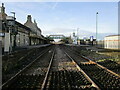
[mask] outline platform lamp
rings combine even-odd
[[[13,25],[14,31],[13,30],[14,40],[14,44],[13,46],[15,49],[16,45],[16,35],[17,33],[15,29],[15,12],[10,12],[13,14],[14,22],[14,27]]]
[[[7,18],[7,24],[9,32],[10,38],[10,47],[9,52],[11,53],[13,51],[12,46],[12,36],[11,38],[12,32],[12,28],[14,24],[13,19],[11,16]],[[5,34],[5,36],[6,36],[6,35]]]

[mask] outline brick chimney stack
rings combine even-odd
[[[27,22],[32,22],[32,19],[31,15],[28,15],[27,18]]]
[[[4,2],[3,4],[2,2],[1,13],[5,13],[5,11]]]

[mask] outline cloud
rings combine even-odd
[[[57,0],[53,6],[52,5],[52,10],[53,10],[57,7],[58,3],[58,0]]]

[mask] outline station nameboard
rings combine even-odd
[[[0,37],[5,36],[5,33],[0,33]]]
[[[90,36],[90,41],[93,41],[93,36]]]

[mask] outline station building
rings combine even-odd
[[[25,47],[31,45],[43,44],[46,43],[46,39],[41,33],[41,29],[39,28],[38,27],[36,22],[35,19],[33,24],[31,15],[28,15],[27,20],[25,24],[21,24],[20,22],[16,21],[16,18],[12,16],[8,16],[5,12],[5,8],[3,3],[2,2],[2,7],[0,7],[1,8],[0,13],[0,40],[2,43],[2,47],[5,52],[9,52],[13,50],[16,47]]]
[[[104,39],[104,48],[109,49],[111,49],[120,50],[120,35],[108,35],[110,36],[106,36]]]
[[[30,41],[30,45],[32,45],[43,44],[45,40],[45,39],[41,33],[41,29],[37,26],[36,20],[35,22],[35,19],[33,24],[31,15],[28,15],[27,18],[27,20],[25,24],[24,25],[31,29],[30,36],[29,37]]]

